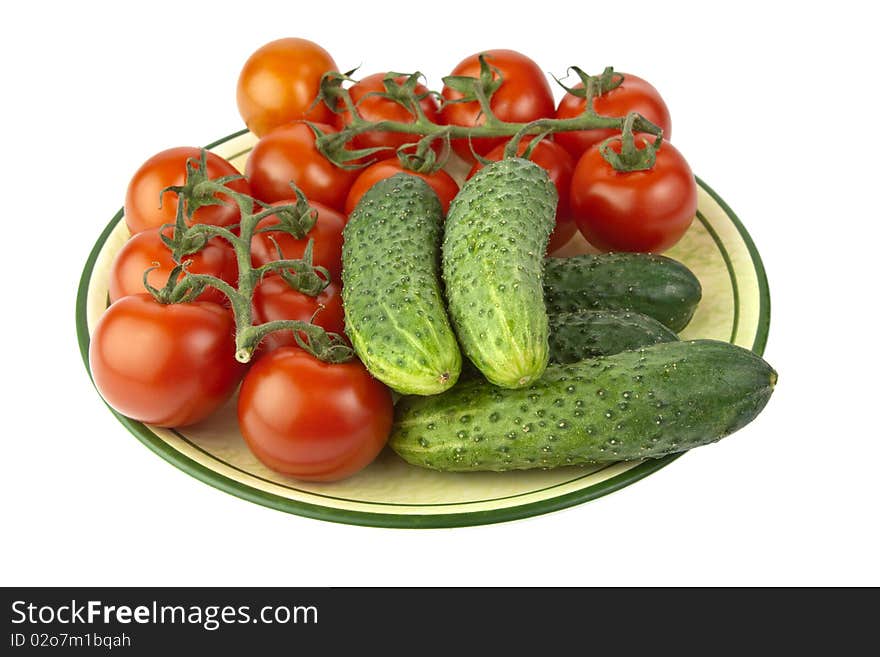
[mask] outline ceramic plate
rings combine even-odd
[[[408,465],[388,449],[363,472],[339,483],[303,483],[276,473],[263,466],[247,449],[236,427],[234,399],[207,421],[178,431],[144,425],[114,413],[122,424],[152,451],[195,478],[237,496],[276,509],[318,519],[362,525],[417,528],[462,526],[499,522],[545,513],[594,499],[635,482],[665,466],[680,455],[659,459],[599,466],[498,473],[439,473]],[[723,200],[699,179],[698,217],[685,237],[668,255],[685,263],[698,276],[703,288],[703,300],[682,338],[711,338],[729,341],[762,354],[767,337],[770,317],[769,290],[760,257],[745,228]],[[101,234],[87,260],[80,283],[77,302],[77,332],[86,368],[90,333],[107,304],[108,272],[112,258],[129,236],[120,209]],[[208,146],[242,171],[256,137],[244,130]],[[569,256],[589,249],[577,236],[557,253]]]

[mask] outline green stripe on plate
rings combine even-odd
[[[733,264],[729,254],[716,231],[702,213],[698,210],[696,215],[711,237],[719,250],[728,272],[732,286],[733,306],[733,315],[731,335],[728,342],[735,343],[736,339],[739,321],[739,303],[740,305],[739,291]]]

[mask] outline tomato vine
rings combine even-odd
[[[585,98],[585,108],[581,115],[570,118],[542,118],[526,123],[502,121],[491,109],[491,97],[504,82],[500,72],[489,64],[486,57],[480,54],[480,77],[450,76],[443,78],[445,84],[465,95],[451,102],[436,92],[418,92],[419,83],[423,76],[420,72],[406,74],[391,72],[384,77],[385,93],[373,93],[402,105],[411,113],[412,120],[407,122],[390,120],[370,121],[362,116],[344,83],[353,81],[354,70],[346,73],[331,72],[324,75],[317,101],[322,101],[336,113],[347,115],[347,125],[335,133],[324,132],[314,123],[309,124],[316,136],[316,147],[333,163],[342,168],[361,168],[374,161],[367,159],[389,147],[348,148],[355,137],[365,133],[379,131],[420,135],[418,142],[405,144],[397,149],[397,154],[406,168],[422,172],[438,170],[446,164],[452,139],[495,137],[509,137],[508,156],[516,153],[520,140],[528,136],[539,138],[559,132],[614,129],[631,136],[636,131],[656,136],[655,148],[660,148],[664,130],[640,114],[632,112],[623,117],[611,117],[598,114],[593,106],[595,98],[616,88],[623,82],[624,77],[608,66],[601,75],[593,76],[576,67],[570,68],[580,79],[583,86],[579,88],[564,87],[568,93]],[[430,120],[420,105],[426,94],[434,95],[442,103],[479,102],[483,119],[482,124],[471,126],[439,124]],[[626,158],[609,161],[619,171],[637,170],[644,165],[640,162],[632,169]],[[442,148],[436,149],[436,142],[441,142]]]
[[[285,259],[279,250],[279,258],[254,268],[251,257],[251,239],[258,232],[286,232],[298,239],[303,239],[315,224],[317,214],[300,191],[294,187],[297,198],[295,203],[266,206],[250,196],[230,189],[226,184],[240,176],[228,176],[216,179],[207,178],[205,150],[198,161],[188,160],[185,185],[169,187],[167,191],[176,192],[180,200],[172,237],[162,236],[178,265],[172,273],[165,288],[158,290],[147,284],[145,275],[145,286],[159,302],[178,303],[195,298],[209,285],[227,297],[234,313],[236,326],[236,359],[244,363],[249,362],[261,340],[270,333],[283,330],[293,331],[297,344],[322,361],[337,363],[351,360],[354,354],[344,338],[338,334],[326,331],[313,323],[296,320],[276,320],[255,324],[252,303],[255,288],[262,278],[269,273],[278,273],[295,289],[309,296],[316,296],[330,284],[330,273],[323,267],[314,265],[312,261],[313,240],[309,240],[302,259]],[[200,250],[212,237],[219,237],[230,243],[236,255],[239,273],[237,287],[211,275],[187,272],[185,256]],[[219,192],[230,197],[240,210],[241,218],[237,233],[232,228],[205,224],[187,225],[185,219],[201,206],[222,203],[215,195]],[[258,229],[260,221],[270,216],[277,218],[279,223]]]

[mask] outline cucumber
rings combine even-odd
[[[587,311],[553,314],[549,316],[550,335],[549,340],[550,363],[571,363],[590,358],[615,354],[626,351],[664,342],[673,342],[679,340],[677,335],[655,319],[638,313],[622,311]]]
[[[719,440],[753,420],[767,403],[778,375],[768,363],[748,350],[720,341],[700,340],[664,343],[572,364],[549,366],[543,377],[525,389],[503,390],[481,380],[468,381],[443,394],[429,398],[405,397],[398,402],[389,444],[407,463],[443,471],[498,471],[657,458]]]
[[[545,170],[530,161],[519,158],[508,158],[487,165],[465,183],[451,204],[446,221],[443,245],[442,268],[450,315],[463,352],[490,382],[505,388],[522,387],[541,376],[548,362],[548,321],[544,303],[542,283],[544,256],[549,236],[555,224],[557,193]]]
[[[583,255],[566,258],[548,258],[545,270],[544,287],[547,308],[550,313],[571,312],[589,309],[600,310],[619,310],[636,312],[652,317],[673,331],[679,332],[687,326],[695,311],[702,294],[700,283],[691,271],[682,264],[668,257],[650,254],[628,253],[608,253],[597,255]]]
[[[574,313],[549,314],[549,363],[565,364],[596,357],[610,355],[659,343],[677,341],[678,336],[660,323],[645,315],[621,311],[586,311]],[[459,381],[469,380],[481,374],[465,359]]]
[[[405,174],[399,174],[379,182],[367,191],[352,213],[344,230],[343,261],[343,301],[347,334],[358,356],[373,376],[401,394],[430,395],[440,393],[454,385],[460,373],[461,355],[444,307],[439,281],[439,252],[442,209],[434,191],[420,178]]]

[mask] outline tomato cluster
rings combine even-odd
[[[236,318],[225,295],[218,288],[208,286],[192,300],[168,304],[159,291],[176,282],[184,261],[187,273],[211,276],[231,286],[238,285],[238,254],[220,235],[207,240],[196,251],[175,259],[171,246],[178,209],[178,194],[167,188],[184,184],[188,164],[202,155],[198,148],[173,148],[151,157],[133,175],[126,198],[125,217],[132,236],[115,255],[109,273],[109,305],[93,331],[89,353],[90,368],[97,388],[112,409],[135,420],[163,427],[181,427],[201,422],[213,413],[240,389],[237,401],[240,429],[248,446],[267,466],[300,479],[327,481],[350,476],[370,463],[384,446],[390,429],[393,407],[389,389],[371,376],[359,361],[335,364],[322,362],[299,347],[293,331],[276,331],[263,338],[253,364],[244,365],[235,358]],[[308,204],[315,223],[303,238],[273,227],[280,225],[279,216],[266,213],[275,207],[289,206],[294,190],[272,195],[272,182],[254,175],[228,182],[229,189],[256,197],[265,216],[255,225],[248,252],[253,269],[281,259],[303,259],[309,246],[313,265],[324,270],[331,280],[315,297],[297,290],[280,273],[267,274],[258,283],[252,296],[252,315],[257,324],[279,320],[309,321],[331,333],[343,334],[345,327],[340,288],[342,237],[347,215],[316,201]],[[220,194],[221,204],[201,207],[185,223],[213,224],[237,232],[241,215],[237,204]],[[209,178],[238,174],[231,164],[209,152],[204,160]],[[325,172],[343,171],[325,160]],[[330,201],[341,206],[344,195]]]
[[[375,72],[346,87],[347,103],[324,92],[327,74],[338,70],[331,55],[306,39],[286,38],[264,45],[247,60],[238,79],[237,101],[246,126],[259,138],[248,159],[244,176],[228,179],[226,191],[250,196],[265,210],[297,201],[296,189],[307,198],[316,221],[304,236],[280,229],[278,216],[264,215],[244,255],[217,235],[186,254],[173,256],[170,246],[179,209],[174,189],[185,182],[188,163],[202,156],[199,148],[170,148],[149,158],[133,175],[125,197],[124,218],[132,235],[110,266],[109,306],[93,332],[90,353],[91,375],[108,404],[127,417],[160,426],[182,426],[203,421],[240,388],[237,404],[240,430],[252,452],[271,469],[303,479],[331,480],[353,475],[376,457],[391,430],[392,402],[388,388],[372,378],[360,362],[324,363],[302,349],[293,331],[279,331],[265,336],[252,366],[235,359],[237,318],[223,290],[208,286],[193,297],[171,303],[157,291],[171,288],[182,272],[211,276],[229,287],[239,284],[239,267],[259,268],[279,259],[303,259],[310,243],[311,262],[331,278],[316,297],[303,293],[277,272],[265,276],[253,290],[250,313],[257,323],[297,319],[342,335],[345,327],[341,293],[343,227],[363,194],[378,181],[404,171],[423,178],[433,188],[446,212],[460,185],[448,171],[430,164],[452,152],[470,168],[468,179],[486,163],[505,157],[510,136],[453,137],[446,143],[420,139],[423,122],[460,131],[493,122],[497,125],[523,124],[542,119],[572,119],[592,110],[606,117],[623,117],[635,111],[664,131],[653,165],[632,171],[617,171],[607,157],[607,149],[622,152],[614,130],[559,131],[536,141],[521,139],[515,151],[546,169],[558,192],[557,224],[547,249],[550,253],[565,245],[578,230],[599,250],[662,251],[678,241],[690,225],[696,209],[696,187],[689,167],[678,151],[668,143],[671,127],[669,111],[654,87],[634,75],[618,74],[620,81],[587,101],[583,83],[569,90],[556,106],[547,77],[533,60],[513,50],[488,50],[463,59],[450,74],[440,95],[431,92],[417,80]],[[237,235],[243,212],[223,189],[207,204],[185,214],[187,223],[220,226]],[[346,150],[357,151],[343,167],[318,147],[317,138],[341,134]],[[210,179],[239,175],[233,165],[210,152],[203,161]],[[482,79],[491,91],[482,97],[467,93],[466,78]],[[636,149],[653,148],[655,137],[636,134]],[[350,132],[365,121],[380,127]],[[406,87],[410,103],[392,93]]]

